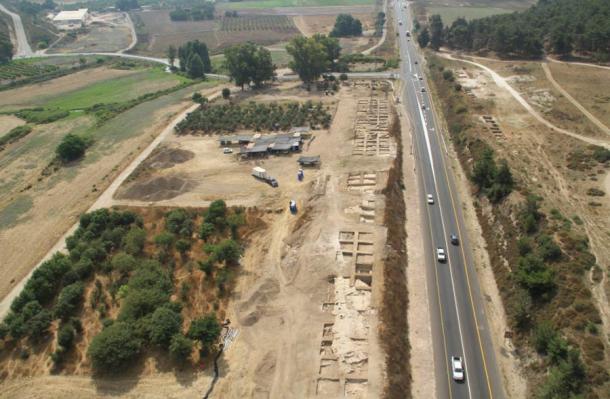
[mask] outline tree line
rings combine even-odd
[[[186,8],[178,7],[169,13],[170,19],[173,21],[187,21],[191,20],[193,21],[210,20],[214,19],[215,11],[215,6],[213,2],[205,1],[200,4],[196,5],[191,8]]]
[[[608,60],[610,56],[610,3],[606,0],[540,0],[537,4],[522,12],[498,15],[468,21],[463,18],[458,18],[449,26],[444,26],[440,16],[435,14],[429,18],[428,25],[420,31],[418,39],[422,47],[430,46],[434,51],[443,46],[458,50],[469,51],[492,51],[504,57],[535,58],[542,56],[545,51],[562,56],[575,52],[592,56],[601,61]]]

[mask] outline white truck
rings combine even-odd
[[[273,187],[278,187],[278,185],[277,180],[269,175],[264,168],[258,167],[254,167],[251,174],[256,178],[264,181],[271,185]]]

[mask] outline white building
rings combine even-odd
[[[83,27],[88,22],[89,18],[88,9],[79,9],[75,11],[61,11],[53,18],[53,22],[58,29],[62,30],[66,30],[77,29]]]

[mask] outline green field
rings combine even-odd
[[[223,8],[236,9],[259,8],[263,9],[266,8],[291,7],[310,7],[333,6],[367,5],[374,5],[376,0],[256,0],[254,1],[245,1],[224,3],[220,6]]]
[[[439,14],[441,17],[444,24],[449,25],[458,18],[463,17],[469,20],[486,17],[488,16],[513,12],[514,10],[504,8],[488,7],[426,7],[427,13],[429,15]]]

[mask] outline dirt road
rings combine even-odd
[[[0,10],[8,15],[12,18],[16,43],[14,43],[16,50],[15,54],[15,58],[22,58],[32,56],[33,52],[28,42],[27,36],[23,27],[21,19],[19,15],[8,10],[4,5],[0,4]]]
[[[488,67],[479,63],[461,58],[457,58],[450,54],[444,53],[438,53],[441,57],[452,60],[470,64],[482,69],[489,73],[494,81],[499,87],[508,91],[515,100],[522,106],[538,121],[554,131],[577,139],[590,144],[604,147],[610,150],[610,142],[603,140],[598,140],[575,133],[558,127],[553,124],[544,118],[522,97],[520,93],[516,90],[500,75]]]

